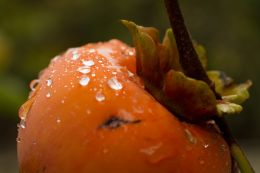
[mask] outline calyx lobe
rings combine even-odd
[[[248,89],[251,85],[250,80],[242,84],[236,85],[230,77],[223,77],[223,73],[218,71],[207,71],[208,76],[215,86],[216,92],[221,95],[221,100],[217,100],[215,94],[206,82],[186,76],[181,63],[179,56],[175,38],[171,29],[167,29],[163,40],[160,44],[159,34],[158,30],[152,27],[145,27],[139,26],[132,22],[124,20],[121,21],[129,30],[133,38],[133,42],[136,49],[137,73],[143,80],[146,88],[160,103],[164,105],[177,116],[189,121],[195,121],[206,120],[215,115],[222,116],[222,115],[239,113],[242,109],[241,103],[245,101],[249,96]],[[193,45],[203,67],[206,71],[207,65],[207,57],[205,48],[194,41]]]

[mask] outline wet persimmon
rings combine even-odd
[[[135,49],[117,40],[102,43],[90,44],[77,48],[73,48],[61,55],[54,58],[46,69],[41,72],[38,80],[32,83],[32,91],[28,101],[21,107],[19,112],[21,120],[18,137],[18,156],[20,173],[55,173],[59,172],[66,173],[76,172],[81,173],[189,173],[231,173],[231,160],[229,146],[214,127],[214,123],[206,123],[202,125],[196,125],[180,121],[145,90],[143,82],[136,74],[136,64]]]

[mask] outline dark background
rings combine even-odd
[[[156,26],[161,32],[161,37],[169,24],[162,0],[116,0],[110,1],[104,0],[17,0],[0,0],[0,172],[17,172],[16,153],[16,138],[18,118],[17,112],[20,105],[26,100],[29,90],[28,84],[33,79],[37,78],[38,72],[47,66],[51,58],[71,47],[76,47],[89,42],[105,41],[113,38],[117,38],[131,44],[130,33],[119,23],[119,19],[129,19],[146,26]],[[255,164],[260,162],[260,112],[260,96],[257,90],[260,86],[260,62],[259,58],[260,42],[260,0],[220,0],[216,1],[200,0],[181,0],[181,5],[187,25],[193,37],[207,48],[210,65],[210,69],[218,69],[225,72],[240,82],[251,79],[254,84],[250,91],[251,97],[244,105],[244,111],[240,115],[228,117],[229,122],[235,135],[246,150],[253,164],[259,172],[259,165]]]

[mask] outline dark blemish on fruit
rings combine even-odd
[[[99,128],[112,129],[118,128],[122,126],[122,125],[129,124],[134,124],[139,123],[142,121],[140,120],[128,120],[115,116],[111,116],[109,119],[105,120]]]

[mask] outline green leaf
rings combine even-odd
[[[236,114],[240,113],[243,109],[242,106],[239,105],[234,103],[226,102],[221,102],[223,103],[218,103],[217,106],[218,115],[220,116],[225,115]]]
[[[169,54],[167,57],[164,57],[165,61],[165,66],[168,65],[167,72],[171,69],[173,69],[177,71],[182,71],[182,68],[179,61],[179,56],[176,41],[174,35],[172,31],[172,29],[167,29],[167,30],[164,37],[163,42],[162,44],[164,45]]]
[[[159,33],[157,29],[150,27],[145,27],[139,26],[132,22],[124,20],[122,20],[122,22],[128,29],[131,32],[136,50],[137,58],[136,56],[137,66],[137,71],[138,75],[145,79],[150,80],[154,84],[160,85],[162,77],[160,68],[159,55],[159,48],[157,44],[159,43]]]
[[[205,70],[207,68],[207,64],[208,62],[206,50],[202,45],[197,43],[198,42],[193,41],[193,45],[197,54],[198,54],[199,59],[201,63]]]
[[[164,87],[164,92],[166,96],[169,100],[171,105],[173,106],[175,111],[179,114],[190,120],[196,120],[205,119],[211,116],[216,115],[216,102],[215,95],[206,83],[202,81],[193,79],[186,76],[181,72],[173,71],[175,70],[170,70],[167,75],[165,80]]]
[[[231,78],[227,76],[222,72],[216,71],[208,71],[207,73],[211,80],[215,83],[216,91],[221,94],[223,100],[229,102],[238,104],[242,104],[243,102],[249,98],[249,94],[248,90],[252,84],[252,82],[250,81],[246,81],[245,83],[239,84],[235,84],[232,78]]]

